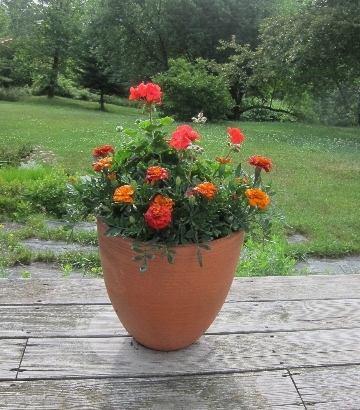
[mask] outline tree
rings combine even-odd
[[[219,60],[224,57],[216,50],[221,39],[230,39],[231,35],[236,35],[239,41],[255,46],[257,42],[258,29],[261,19],[269,14],[269,6],[274,0],[259,0],[252,2],[241,0],[212,0],[210,8],[208,0],[121,0],[101,0],[101,8],[103,16],[103,24],[110,28],[103,40],[108,48],[126,70],[132,82],[136,82],[142,79],[149,79],[157,73],[169,70],[169,60],[182,57],[192,63],[198,58]]]
[[[327,92],[337,89],[339,93],[343,93],[343,103],[345,110],[350,110],[348,93],[342,92],[351,86],[354,93],[359,93],[360,67],[360,42],[353,40],[360,38],[360,4],[358,0],[345,0],[341,2],[333,0],[316,0],[301,7],[300,11],[293,15],[291,19],[286,16],[280,16],[265,20],[261,28],[261,45],[263,52],[267,57],[269,64],[275,69],[281,67],[282,79],[289,78],[298,89],[298,93],[305,91],[317,98],[321,97]],[[360,126],[360,98],[359,100],[358,122]]]

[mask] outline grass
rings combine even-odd
[[[268,252],[278,255],[278,258],[288,257],[297,259],[304,255],[330,256],[334,257],[347,254],[360,254],[360,219],[358,215],[358,205],[360,201],[360,129],[321,126],[292,123],[253,123],[249,122],[237,123],[224,122],[213,124],[207,123],[201,128],[202,144],[208,157],[220,156],[225,151],[228,138],[226,130],[227,126],[240,127],[245,135],[245,140],[241,156],[244,164],[249,156],[257,154],[271,158],[274,164],[274,170],[265,176],[277,193],[276,200],[277,207],[284,215],[289,226],[284,230],[277,230],[278,245],[268,244]],[[40,145],[43,150],[51,150],[55,153],[58,164],[62,166],[67,173],[84,172],[89,169],[92,159],[91,153],[94,147],[106,144],[119,145],[121,134],[115,132],[115,126],[133,127],[135,119],[142,117],[141,111],[133,108],[108,105],[106,113],[99,111],[97,103],[75,101],[57,97],[52,100],[42,97],[32,97],[19,103],[0,102],[1,115],[0,120],[0,138],[10,144],[20,141],[29,142],[35,146]],[[301,244],[288,245],[284,241],[284,233],[300,233],[306,236],[309,240]],[[249,242],[248,247],[253,246],[255,252],[255,247]]]

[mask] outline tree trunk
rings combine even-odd
[[[105,110],[104,99],[104,90],[101,90],[100,95],[100,102],[99,100],[100,106],[100,110],[103,111]]]
[[[58,74],[59,68],[59,49],[57,48],[56,47],[53,58],[53,63],[50,75],[49,84],[48,88],[47,93],[48,98],[53,98],[55,95],[55,89],[57,85]]]

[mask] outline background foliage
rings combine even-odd
[[[22,98],[26,93],[20,91],[23,87],[38,95],[45,94],[52,99],[54,95],[87,99],[91,93],[105,110],[106,95],[126,97],[129,86],[157,78],[164,78],[164,92],[171,96],[179,72],[172,69],[173,61],[183,61],[196,69],[199,59],[207,62],[204,76],[226,77],[226,87],[233,99],[231,111],[226,103],[217,108],[219,117],[279,121],[298,120],[336,125],[360,125],[360,43],[354,40],[360,38],[360,5],[358,0],[253,0],[215,0],[210,3],[206,0],[0,0],[0,40],[14,39],[0,47],[0,99],[12,100]],[[193,90],[186,90],[187,97],[193,99],[211,85],[200,78]],[[164,102],[164,110],[171,110],[172,98]],[[185,80],[184,71],[180,76]]]

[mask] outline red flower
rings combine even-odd
[[[149,103],[160,103],[161,101],[161,93],[162,95],[161,89],[159,86],[150,82],[146,84],[145,85],[143,81],[139,86],[135,88],[133,87],[130,88],[130,93],[129,100],[144,100]]]
[[[249,159],[249,164],[253,166],[255,166],[259,169],[263,169],[267,172],[269,172],[272,168],[273,166],[271,160],[265,157],[257,156],[251,156]]]
[[[230,137],[231,142],[234,144],[241,144],[244,139],[244,135],[241,133],[240,129],[236,128],[232,128],[228,127],[228,133]]]
[[[112,146],[110,145],[105,145],[94,149],[93,154],[96,157],[105,157],[111,153],[114,153],[114,150]]]
[[[172,134],[172,138],[170,141],[170,146],[178,150],[187,148],[193,140],[199,140],[202,138],[188,125],[183,125],[178,127],[177,127],[176,131]]]
[[[144,216],[146,222],[151,228],[156,229],[162,229],[167,227],[171,222],[171,211],[169,207],[160,205],[152,204],[147,211]]]
[[[154,185],[154,182],[158,180],[163,180],[167,178],[168,178],[168,173],[166,169],[159,166],[152,166],[154,167],[149,167],[147,170],[147,174],[145,180],[146,184],[147,183],[151,180],[151,184]]]

